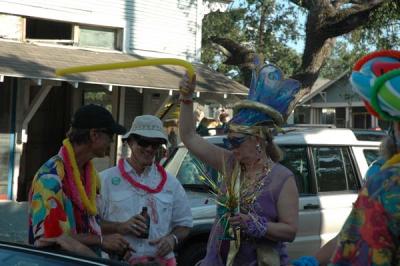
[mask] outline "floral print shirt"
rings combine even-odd
[[[47,161],[37,172],[33,180],[29,197],[30,204],[29,213],[29,243],[34,245],[36,240],[42,237],[50,238],[59,236],[63,234],[90,233],[101,235],[101,230],[97,220],[98,216],[94,216],[88,215],[86,211],[79,209],[73,201],[71,197],[71,193],[66,181],[66,176],[64,168],[64,163],[62,157],[58,154]]]
[[[384,165],[379,172],[369,179],[360,192],[357,200],[354,204],[353,209],[342,229],[337,247],[330,265],[357,265],[355,266],[374,265],[380,266],[387,265],[397,265],[400,258],[399,247],[400,225],[400,163],[388,167]]]

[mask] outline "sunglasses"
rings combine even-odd
[[[246,135],[242,137],[235,137],[223,138],[223,142],[225,147],[230,150],[239,148],[250,136],[251,135]]]
[[[137,139],[136,137],[136,143],[140,146],[144,148],[146,148],[150,146],[154,149],[159,149],[162,144],[164,143],[157,139],[155,139],[155,140],[138,137]]]

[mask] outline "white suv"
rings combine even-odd
[[[299,208],[299,227],[295,242],[288,244],[289,257],[294,258],[304,255],[313,255],[315,251],[338,233],[350,211],[357,196],[357,192],[361,186],[363,177],[368,167],[378,156],[380,141],[359,141],[356,137],[360,132],[354,132],[348,129],[309,129],[301,128],[276,136],[275,141],[280,147],[285,155],[281,163],[290,169],[295,175],[300,195]],[[177,177],[185,188],[191,205],[194,222],[194,226],[189,236],[178,248],[178,265],[190,266],[194,265],[205,256],[207,239],[216,214],[216,207],[207,188],[198,177],[203,170],[211,176],[216,176],[216,172],[192,156],[184,146],[180,145],[175,153],[166,163],[166,170]],[[223,136],[206,137],[208,141],[223,146]],[[363,140],[367,136],[366,132],[362,132]],[[372,134],[376,140],[376,133]]]

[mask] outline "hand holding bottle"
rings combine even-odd
[[[146,218],[141,215],[142,214],[137,214],[125,222],[120,225],[118,232],[123,235],[128,234],[132,234],[137,237],[138,237],[144,233],[148,230],[148,226],[146,224]]]

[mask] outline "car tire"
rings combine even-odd
[[[178,254],[178,265],[181,266],[194,266],[198,265],[201,260],[205,257],[207,248],[207,243],[205,242],[200,242],[191,245],[183,250]]]

